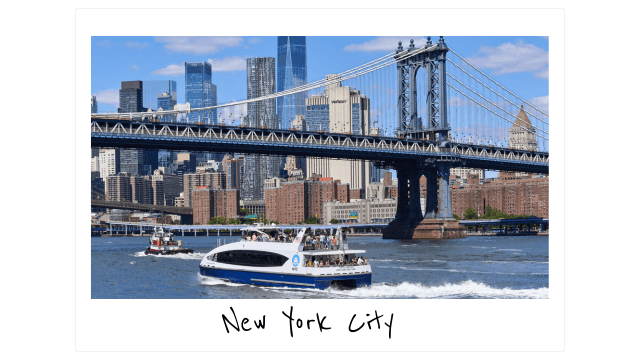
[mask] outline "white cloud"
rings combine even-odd
[[[151,73],[154,75],[167,75],[169,76],[180,75],[184,74],[184,64],[171,64],[164,68],[155,70]]]
[[[112,105],[116,107],[120,106],[119,105],[119,90],[115,89],[108,89],[110,90],[105,90],[99,91],[99,92],[92,95],[96,96],[96,99],[99,104],[105,104]]]
[[[214,53],[226,47],[236,47],[241,45],[243,41],[242,37],[236,36],[230,36],[226,37],[222,36],[206,37],[184,37],[175,36],[171,37],[155,37],[156,42],[165,43],[164,48],[172,51],[193,54],[201,54]]]
[[[96,45],[108,48],[112,48],[113,45],[111,41],[109,40],[102,40],[104,41],[97,42]]]
[[[263,40],[259,38],[252,38],[248,40],[248,43],[251,44],[257,44],[263,42]]]
[[[223,59],[208,59],[207,61],[211,64],[213,72],[226,72],[235,71],[246,70],[246,60],[243,59],[237,56],[227,57]]]
[[[480,68],[496,69],[495,74],[497,75],[511,73],[537,71],[548,67],[549,59],[549,52],[530,44],[525,44],[521,39],[514,44],[510,43],[503,44],[496,47],[481,47],[479,51],[484,56],[470,57],[465,60]]]
[[[149,45],[147,42],[142,43],[138,42],[133,42],[129,41],[124,44],[128,47],[133,48],[135,48],[139,50],[143,49]]]
[[[131,68],[132,70],[137,72],[138,71],[141,69],[135,64],[132,64]]]
[[[404,49],[408,48],[410,44],[410,40],[413,39],[415,47],[420,47],[426,45],[427,39],[421,36],[409,37],[386,36],[384,37],[378,37],[362,44],[352,44],[345,46],[344,51],[362,51],[366,52],[377,51],[393,51],[397,49],[400,40]],[[437,43],[437,39],[432,39],[432,42]]]
[[[534,73],[534,77],[537,78],[547,80],[549,79],[549,70],[550,69],[546,68]]]
[[[548,114],[549,114],[549,96],[547,95],[548,96],[544,96],[532,98],[528,100],[529,103],[544,112]],[[527,111],[530,111],[536,113],[531,109],[527,109]],[[541,116],[537,114],[537,116],[539,116],[540,117]]]

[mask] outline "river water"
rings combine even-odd
[[[438,241],[388,240],[378,236],[364,237],[349,237],[349,248],[366,250],[372,269],[372,286],[348,290],[331,288],[324,290],[278,288],[228,283],[221,281],[202,278],[199,274],[199,263],[202,257],[216,246],[218,237],[174,237],[183,240],[184,247],[194,249],[194,253],[164,256],[154,255],[144,255],[143,251],[149,244],[149,236],[139,237],[91,237],[92,299],[130,298],[144,299],[245,298],[473,298],[549,298],[549,236],[519,236],[515,237],[473,236],[462,239]],[[228,242],[239,237],[220,237]]]

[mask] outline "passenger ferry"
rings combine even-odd
[[[204,257],[200,264],[200,274],[205,277],[217,278],[225,281],[266,286],[273,286],[314,289],[324,289],[333,286],[352,288],[371,285],[371,267],[366,259],[364,250],[349,250],[345,227],[318,227],[315,232],[310,228],[300,228],[296,234],[288,235],[276,226],[243,228],[243,237],[241,241],[228,244],[215,248]]]
[[[163,227],[156,227],[153,234],[149,239],[151,246],[146,248],[144,253],[147,255],[151,254],[158,255],[167,255],[183,253],[189,254],[195,251],[192,249],[183,248],[182,240],[174,240],[172,232],[165,231]]]

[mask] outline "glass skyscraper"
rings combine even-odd
[[[244,176],[241,194],[243,200],[264,200],[264,180],[269,178],[278,177],[280,173],[281,157],[267,155],[247,154],[245,158]],[[247,100],[275,93],[276,88],[275,73],[275,59],[271,57],[265,58],[247,58]],[[247,115],[244,123],[249,127],[256,127],[277,128],[278,118],[276,111],[276,99],[271,99],[247,104]]]
[[[168,93],[171,99],[177,104],[177,84],[175,80],[143,80],[144,87],[143,96],[143,106],[148,109],[151,109],[155,111],[158,110],[158,96],[164,93]],[[163,106],[163,110],[173,110],[173,107],[167,108]]]
[[[189,103],[191,109],[203,107],[213,106],[217,105],[217,89],[216,85],[212,84],[212,73],[211,64],[207,62],[185,62],[185,101]],[[201,122],[205,124],[212,125],[217,124],[217,109],[200,112],[194,112],[190,113],[187,122],[192,123],[197,122]]]
[[[301,86],[307,84],[307,69],[306,40],[306,36],[279,36],[277,48],[277,92],[279,92]],[[281,129],[289,129],[296,115],[305,115],[305,99],[307,96],[307,91],[277,98],[277,111],[280,121]]]
[[[91,99],[91,113],[97,113],[98,111],[97,101],[96,96],[92,96]]]

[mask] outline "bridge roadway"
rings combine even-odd
[[[91,206],[95,207],[117,209],[137,210],[141,211],[156,212],[161,212],[166,214],[183,215],[192,215],[192,207],[183,207],[167,206],[146,204],[142,204],[124,201],[111,201],[99,200],[91,199]]]
[[[549,153],[493,147],[493,146],[453,143],[440,144],[422,139],[408,139],[387,137],[271,129],[158,122],[146,122],[92,117],[91,130],[91,139],[92,147],[109,148],[132,148],[197,151],[248,153],[278,155],[288,155],[348,159],[359,159],[375,161],[382,166],[394,167],[399,163],[423,166],[439,161],[451,162],[452,166],[458,166],[507,171],[516,171],[549,174]]]

